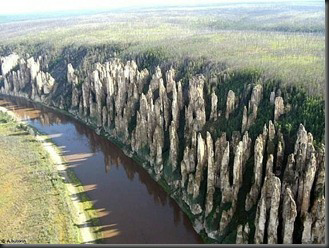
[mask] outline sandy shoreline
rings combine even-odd
[[[80,205],[81,201],[76,195],[79,193],[76,188],[72,183],[66,170],[67,169],[66,164],[60,154],[59,149],[52,143],[46,140],[50,138],[45,135],[41,135],[33,130],[36,130],[31,127],[23,121],[13,112],[3,107],[0,107],[0,112],[3,112],[9,115],[19,123],[25,126],[27,131],[35,136],[36,140],[41,143],[45,151],[49,154],[50,158],[54,163],[59,174],[63,179],[72,204],[68,204],[73,207],[70,211],[74,218],[76,223],[79,227],[81,237],[84,244],[91,244],[95,243],[95,237],[92,231],[91,226],[87,220],[88,219],[83,209]]]

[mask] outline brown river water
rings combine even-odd
[[[25,120],[31,125],[49,136],[62,150],[63,155],[83,185],[87,195],[93,201],[94,207],[97,210],[100,222],[100,229],[104,238],[99,242],[113,244],[201,244],[202,240],[193,228],[189,220],[173,199],[152,179],[144,169],[126,155],[116,146],[106,139],[98,135],[90,128],[67,116],[36,104],[31,103],[23,99],[0,97],[0,105],[9,109]]]

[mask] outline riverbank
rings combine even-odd
[[[93,130],[99,135],[105,138],[122,150],[125,155],[133,160],[140,166],[147,171],[148,174],[178,205],[183,212],[187,215],[190,222],[195,230],[201,238],[204,243],[208,244],[212,244],[216,243],[216,240],[209,237],[205,231],[203,230],[200,231],[198,225],[200,225],[199,221],[191,212],[188,207],[186,203],[182,200],[181,195],[171,189],[170,185],[162,178],[158,180],[148,164],[146,159],[136,154],[131,152],[128,146],[123,143],[113,135],[107,132],[102,128],[98,128],[93,122],[83,119],[71,112],[66,111],[46,104],[41,101],[32,101],[31,99],[20,96],[12,95],[4,95],[0,93],[0,98],[1,96],[5,97],[22,99],[27,101],[50,109],[72,118],[76,120],[82,124],[87,126]],[[82,186],[79,187],[80,193],[84,191]],[[86,205],[83,209],[90,209]],[[93,226],[97,226],[97,224],[93,222]],[[95,222],[95,218],[90,218]],[[97,240],[102,238],[101,237],[97,237]],[[72,179],[77,177],[71,176]],[[98,216],[95,213],[94,217]],[[89,202],[87,200],[84,204]],[[94,232],[98,234],[97,230]],[[79,185],[78,183],[75,185]]]
[[[93,243],[101,238],[93,228],[95,220],[96,213],[92,213],[90,201],[82,201],[75,195],[81,195],[83,191],[81,184],[71,171],[66,170],[65,161],[61,158],[59,149],[53,145],[50,139],[33,128],[20,121],[14,114],[4,108],[0,108],[0,166],[1,170],[0,179],[0,190],[1,194],[0,205],[0,243],[26,243],[30,244],[43,243],[57,244],[62,243],[72,244],[81,243]],[[89,209],[88,214],[84,209]]]
[[[87,126],[93,130],[99,135],[105,138],[122,150],[125,155],[133,160],[146,171],[151,178],[177,203],[180,208],[187,216],[191,224],[202,240],[206,244],[215,244],[216,240],[208,236],[205,230],[200,230],[200,220],[197,218],[200,216],[194,216],[187,205],[182,199],[182,195],[176,191],[162,178],[157,178],[155,174],[152,170],[146,159],[131,151],[128,146],[119,139],[112,134],[106,131],[102,128],[97,127],[97,125],[88,119],[84,119],[74,113],[70,111],[66,111],[53,106],[50,106],[41,101],[34,101],[28,98],[20,96],[14,95],[5,95],[0,93],[0,98],[1,96],[5,97],[22,99],[29,102],[45,107],[74,119],[82,124]],[[83,193],[83,188],[84,187],[80,186],[79,190]],[[97,224],[93,222],[93,226],[97,226]],[[89,209],[86,205],[84,209]],[[95,222],[95,218],[90,218]],[[97,240],[102,238],[98,237],[97,236]],[[77,177],[71,177],[72,179]],[[98,233],[96,229],[95,233]],[[94,217],[98,216],[96,214]],[[79,185],[78,183],[75,185]]]

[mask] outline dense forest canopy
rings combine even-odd
[[[224,62],[231,68],[249,68],[261,70],[271,78],[277,78],[286,83],[305,87],[306,91],[313,95],[324,95],[325,76],[324,72],[325,60],[325,40],[324,3],[320,1],[274,2],[254,2],[208,4],[192,6],[150,7],[102,11],[84,12],[70,16],[70,12],[54,14],[47,17],[45,13],[35,14],[33,20],[29,20],[30,16],[23,19],[24,15],[0,16],[1,35],[0,48],[1,53],[6,55],[13,51],[27,52],[31,55],[40,54],[40,49],[47,50],[54,55],[67,46],[99,46],[106,44],[113,46],[120,46],[122,56],[133,58],[137,54],[155,52],[159,59],[172,59],[180,61],[187,57],[198,59],[204,57],[212,61]],[[104,51],[104,59],[108,59],[108,55]]]

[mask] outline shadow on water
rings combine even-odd
[[[116,146],[103,137],[96,134],[92,129],[72,118],[56,112],[48,108],[27,101],[23,99],[13,98],[0,100],[0,105],[13,111],[30,124],[51,138],[47,140],[56,144],[61,150],[62,155],[67,164],[67,170],[72,170],[79,179],[84,189],[84,193],[77,193],[71,197],[77,197],[83,202],[92,201],[94,209],[97,213],[98,221],[96,232],[102,235],[102,239],[96,241],[100,243],[157,243],[161,244],[170,243],[202,243],[201,239],[195,231],[187,217],[182,211],[177,204],[149,175],[144,169],[127,156]],[[87,223],[95,225],[95,219],[89,219]],[[86,211],[92,210],[88,208]]]

